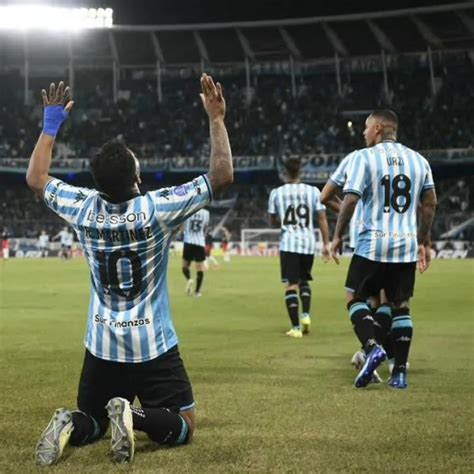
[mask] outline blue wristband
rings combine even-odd
[[[62,124],[68,117],[68,113],[62,105],[54,105],[52,106],[46,106],[44,110],[44,114],[43,133],[44,133],[55,138]]]

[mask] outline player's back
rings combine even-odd
[[[155,216],[153,202],[146,196],[138,196],[126,202],[117,204],[110,203],[97,194],[89,198],[82,216],[78,221],[76,230],[93,275],[93,285],[102,304],[114,311],[125,311],[131,309],[147,297],[149,292],[157,288],[156,279],[164,276],[157,273],[160,265],[167,257],[165,251],[170,233],[164,232]]]
[[[210,216],[209,211],[205,209],[201,209],[201,210],[192,215],[190,218],[185,221],[184,230],[184,242],[190,244],[205,247],[205,232],[209,224],[209,220]]]
[[[178,343],[171,319],[166,279],[169,243],[173,235],[185,219],[209,203],[211,196],[210,186],[205,175],[181,186],[152,191],[119,204],[108,202],[95,190],[73,187],[54,178],[45,189],[45,203],[70,224],[75,230],[90,267],[92,283],[86,346],[93,354],[103,359],[124,362],[138,362],[153,359]]]
[[[417,260],[417,207],[422,191],[434,186],[428,161],[418,153],[399,143],[388,141],[384,141],[372,147],[360,150],[352,159],[344,192],[355,192],[361,196],[363,208],[363,226],[358,239],[355,253],[372,260],[388,262],[412,262]]]
[[[302,183],[289,183],[272,190],[270,196],[268,209],[269,213],[278,215],[281,225],[281,235],[280,250],[290,252],[305,254],[314,254],[316,249],[316,239],[314,229],[314,213],[325,209],[320,200],[320,192],[317,187]]]

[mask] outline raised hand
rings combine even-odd
[[[69,85],[65,87],[64,82],[61,81],[56,89],[55,83],[51,83],[49,89],[49,95],[44,88],[41,92],[43,101],[44,107],[53,106],[57,106],[59,105],[64,107],[65,111],[69,113],[72,109],[75,101],[68,100],[66,104],[66,101],[66,100],[70,98],[70,90]]]
[[[203,74],[200,81],[202,91],[200,95],[204,108],[208,115],[210,120],[224,119],[226,108],[226,104],[222,92],[222,88],[220,83],[214,84],[213,77]]]
[[[68,100],[70,97],[70,91],[69,87],[64,87],[64,82],[61,81],[56,89],[56,84],[51,83],[49,89],[49,95],[43,88],[42,92],[41,90],[44,108],[44,116],[43,133],[52,137],[55,138],[62,124],[67,118],[74,104],[74,101]]]

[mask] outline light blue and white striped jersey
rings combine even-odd
[[[353,216],[350,222],[349,233],[349,245],[351,248],[355,248],[358,234],[362,227],[362,203],[359,201],[356,206]],[[352,157],[357,151],[356,151],[349,154],[342,160],[337,168],[333,173],[329,179],[337,186],[342,189],[344,187],[347,177],[347,169],[349,164]]]
[[[316,187],[301,183],[289,183],[272,190],[269,197],[268,210],[269,213],[278,215],[281,223],[281,231],[280,250],[283,251],[304,254],[314,254],[316,250],[316,241],[314,229],[314,213],[318,211],[325,211],[325,207],[320,200],[320,190]]]
[[[385,141],[375,146],[358,151],[351,159],[343,192],[357,193],[361,198],[363,208],[362,215],[362,228],[357,240],[355,253],[370,260],[382,262],[399,263],[415,262],[417,258],[417,206],[422,192],[434,187],[431,169],[426,159],[418,153],[401,144],[389,141]]]
[[[209,211],[205,209],[201,209],[185,221],[184,228],[184,237],[183,241],[186,243],[204,247],[205,245],[205,232],[209,224]]]
[[[172,321],[168,297],[167,280],[168,249],[172,237],[182,223],[195,212],[209,204],[212,198],[211,188],[206,176],[201,176],[184,185],[152,191],[122,203],[114,204],[107,201],[95,190],[71,186],[55,178],[45,188],[45,203],[74,228],[91,270],[91,291],[88,322],[85,340],[86,348],[98,358],[121,362],[141,362],[153,359],[164,353],[177,344],[177,337]]]

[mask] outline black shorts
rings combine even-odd
[[[345,285],[347,290],[354,291],[355,298],[365,299],[379,294],[382,289],[385,290],[387,298],[390,303],[399,303],[407,300],[413,296],[416,270],[416,262],[404,263],[389,263],[372,261],[358,255],[354,255],[350,264]]]
[[[297,284],[303,281],[308,281],[312,280],[311,272],[314,259],[314,254],[303,254],[281,251],[280,256],[281,278],[284,283],[293,284]]]
[[[136,396],[140,402],[143,408],[166,408],[176,413],[192,408],[195,404],[191,385],[178,350],[177,345],[164,354],[150,361],[139,363],[125,363],[108,361],[96,357],[86,350],[78,391],[78,409],[98,419],[102,419],[107,416],[105,406],[111,398],[118,397],[126,398],[132,403]]]
[[[183,250],[183,259],[189,262],[195,261],[198,262],[203,262],[205,259],[205,247],[192,244],[184,243]]]

